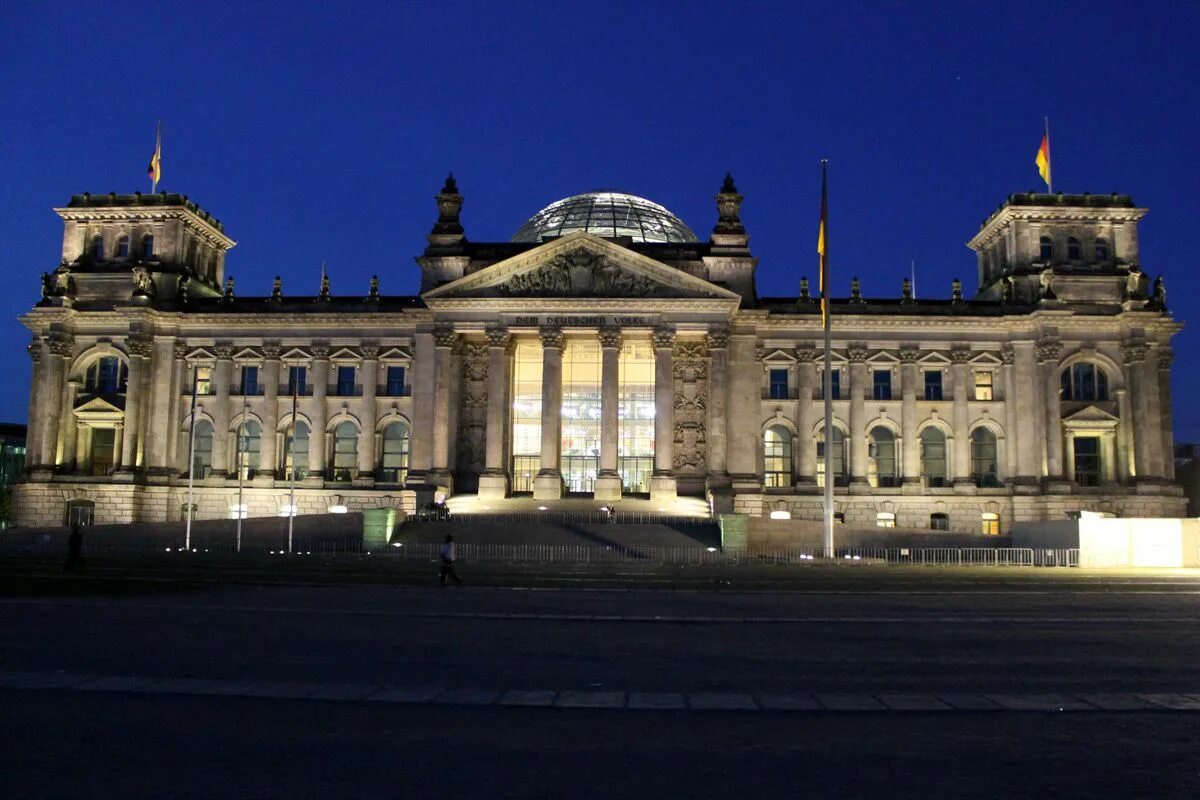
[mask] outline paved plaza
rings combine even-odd
[[[164,588],[132,582],[103,591],[8,591],[0,600],[0,697],[11,732],[6,748],[13,797],[188,797],[511,796],[515,797],[714,796],[898,797],[1185,796],[1200,784],[1192,734],[1200,722],[1199,579],[1181,572],[1106,580],[1063,571],[936,575],[921,584],[880,571],[793,587],[786,591],[465,587],[193,585]]]

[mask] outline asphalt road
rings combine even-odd
[[[1019,711],[1021,698],[1150,697],[1200,698],[1200,583],[1189,576],[1085,585],[1065,571],[1062,580],[888,582],[859,579],[852,587],[779,592],[606,591],[487,588],[205,586],[170,590],[0,597],[0,676],[77,676],[59,683],[87,687],[87,676],[115,676],[102,690],[0,688],[9,797],[154,797],[579,796],[1058,797],[1188,796],[1200,785],[1200,711],[1173,711],[1140,699],[1121,712],[1079,700],[1065,711]],[[371,702],[389,687],[428,690],[427,702]],[[747,697],[755,712],[703,710],[703,698]],[[678,710],[631,710],[637,696],[681,699]],[[810,711],[772,712],[771,697],[811,698]],[[614,707],[586,708],[562,702],[569,697],[618,697]],[[290,697],[266,697],[263,687],[304,686]],[[432,700],[473,695],[493,698],[479,705]],[[889,698],[927,698],[913,714]],[[952,698],[991,698],[988,712]],[[177,678],[208,689],[167,692]],[[534,707],[503,704],[503,697],[527,698]]]

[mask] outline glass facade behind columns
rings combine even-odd
[[[596,339],[568,339],[563,355],[563,396],[561,414],[561,468],[565,491],[569,493],[593,493],[599,463],[601,428],[601,349]]]
[[[654,352],[648,341],[638,342],[624,342],[620,355],[618,398],[619,435],[618,469],[621,474],[624,494],[648,494],[650,490],[650,478],[653,471],[655,399],[655,373]]]
[[[515,350],[513,365],[512,448],[512,492],[519,493],[532,493],[534,480],[540,467],[541,437],[542,377],[542,347],[539,341],[531,340],[518,343]]]

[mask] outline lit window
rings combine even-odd
[[[945,435],[938,429],[933,427],[929,427],[920,433],[920,451],[922,470],[922,477],[927,487],[942,487],[946,486],[947,468],[947,455]]]
[[[1081,252],[1080,243],[1078,239],[1074,237],[1069,237],[1067,245],[1068,252],[1067,254],[1068,260],[1077,261],[1081,259]]]
[[[932,530],[949,531],[949,515],[945,513],[932,513],[930,516],[930,529]]]
[[[213,394],[212,378],[213,370],[211,366],[196,366],[194,372],[194,385],[195,393],[201,396]]]
[[[1050,262],[1052,259],[1053,244],[1051,238],[1047,236],[1041,236],[1039,244],[1040,249],[1039,256],[1041,262]]]
[[[896,528],[896,518],[894,513],[890,512],[879,512],[876,516],[876,524],[878,527],[889,528]]]
[[[892,396],[891,385],[892,374],[890,369],[873,370],[873,398],[876,400],[890,400]]]
[[[130,251],[130,240],[128,235],[121,235],[117,241],[116,258],[128,258]]]
[[[782,368],[780,369],[771,369],[769,372],[769,399],[788,399],[788,369]]]
[[[1109,258],[1109,249],[1107,240],[1103,238],[1097,238],[1095,242],[1095,259],[1099,262],[1106,262]]]
[[[974,376],[975,389],[974,394],[974,400],[990,401],[993,400],[993,373],[990,371],[975,371]]]
[[[773,426],[766,429],[764,433],[764,485],[768,488],[785,488],[792,486],[792,437],[790,431],[782,426]]]
[[[981,533],[984,535],[1000,535],[1000,523],[999,514],[992,512],[983,512],[981,515]]]
[[[1091,363],[1077,363],[1062,372],[1061,379],[1061,399],[1075,401],[1108,401],[1108,382],[1106,374],[1102,369]]]
[[[940,401],[943,400],[943,374],[941,370],[927,370],[924,374],[924,400]]]

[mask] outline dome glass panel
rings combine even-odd
[[[548,237],[559,237],[580,230],[605,238],[629,237],[636,243],[684,243],[697,241],[695,234],[683,221],[661,205],[634,195],[612,192],[595,192],[572,196],[552,203],[529,219],[513,236],[512,241],[537,243]]]

